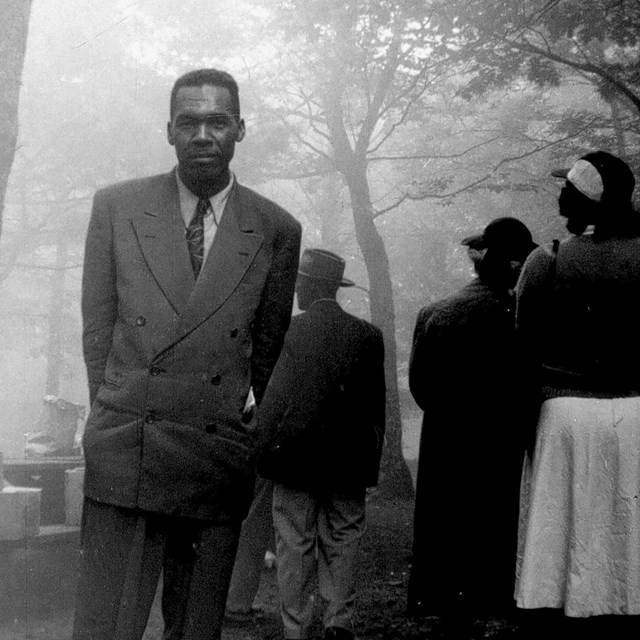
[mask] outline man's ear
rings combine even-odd
[[[236,137],[236,142],[240,142],[244,139],[246,132],[245,123],[244,121],[241,117],[238,122],[238,129]]]
[[[172,146],[174,146],[175,142],[172,123],[170,120],[167,124],[167,135],[168,143]]]

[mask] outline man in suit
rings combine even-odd
[[[318,577],[320,593],[327,605],[324,616],[325,639],[352,640],[357,550],[364,529],[366,488],[377,484],[385,424],[384,348],[381,331],[371,324],[344,312],[336,300],[337,288],[354,284],[343,277],[345,262],[335,254],[321,249],[308,249],[302,255],[296,290],[299,308],[305,313],[295,316],[257,417],[258,469],[262,476],[273,481],[273,517],[276,536],[277,573],[285,638],[307,638],[312,624],[314,573]]]
[[[205,68],[179,77],[172,89],[168,141],[176,150],[178,167],[167,174],[114,185],[96,192],[87,236],[82,290],[83,342],[92,405],[83,440],[86,465],[82,539],[82,559],[73,640],[134,640],[142,638],[161,571],[163,573],[164,640],[218,639],[240,526],[250,503],[253,488],[252,455],[243,415],[253,396],[260,401],[289,324],[299,254],[300,224],[279,206],[239,184],[229,167],[236,145],[245,135],[236,81],[225,72]]]

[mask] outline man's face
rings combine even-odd
[[[235,149],[235,144],[243,139],[245,132],[244,122],[233,110],[231,95],[227,89],[211,85],[180,87],[175,98],[173,115],[168,125],[168,142],[175,147],[181,179],[192,189],[212,183],[226,174]]]
[[[559,211],[562,216],[569,217],[575,212],[577,200],[575,196],[575,191],[568,182],[562,187],[558,201]]]
[[[484,256],[486,252],[486,248],[484,249],[477,249],[469,246],[467,252],[470,259],[474,265],[481,261]]]

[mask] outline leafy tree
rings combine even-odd
[[[616,96],[637,113],[640,109],[640,3],[636,0],[595,0],[588,2],[577,0],[449,0],[438,3],[431,25],[442,37],[439,53],[463,67],[470,79],[466,89],[467,94],[478,94],[492,88],[504,86],[521,77],[543,86],[559,86],[567,72],[588,78],[605,98]]]

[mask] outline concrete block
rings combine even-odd
[[[40,526],[41,488],[5,486],[0,493],[0,540],[19,540],[38,535]]]
[[[65,522],[66,526],[80,526],[81,522],[82,508],[84,498],[83,489],[85,467],[78,467],[73,469],[69,469],[65,471]]]

